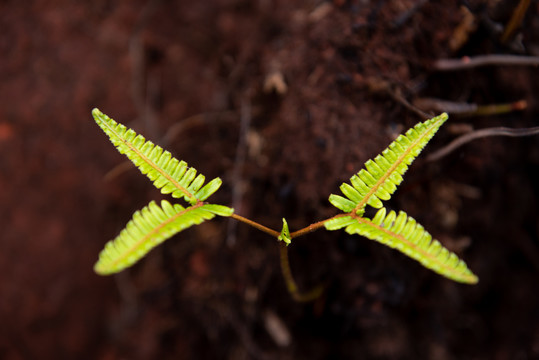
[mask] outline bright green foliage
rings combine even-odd
[[[347,226],[355,222],[355,218],[351,216],[336,216],[327,221],[326,221],[324,225],[327,230],[337,230]]]
[[[280,235],[279,234],[278,239],[279,241],[283,241],[285,242],[287,246],[291,244],[291,238],[289,228],[286,220],[283,217],[283,226]]]
[[[382,208],[382,200],[389,200],[391,196],[403,179],[402,175],[406,172],[409,166],[435,134],[439,128],[448,118],[448,114],[444,113],[432,119],[418,124],[407,131],[405,135],[401,135],[384,150],[381,155],[376,156],[374,160],[369,160],[365,163],[365,167],[350,179],[351,184],[343,183],[340,188],[345,197],[331,194],[329,200],[337,208],[347,213],[352,212],[360,216],[364,213],[365,206],[369,205],[375,208]]]
[[[171,153],[154,144],[150,141],[146,141],[142,135],[137,135],[135,131],[119,124],[97,109],[93,109],[92,114],[96,122],[109,137],[120,153],[124,154],[137,166],[142,173],[147,175],[157,188],[164,194],[170,194],[175,198],[183,198],[191,204],[195,204],[199,201],[204,201],[220,187],[222,182],[220,178],[213,179],[202,188],[206,178],[201,174],[197,175],[197,171],[193,168],[189,168],[186,162],[178,160],[170,155]]]
[[[202,204],[202,203],[186,208],[177,204],[171,205],[168,201],[163,200],[160,207],[153,201],[141,210],[136,212],[126,226],[116,238],[108,242],[100,254],[99,260],[94,268],[97,274],[106,275],[118,272],[132,265],[154,248],[165,240],[193,225],[199,224],[212,218],[216,215],[228,216],[232,215],[232,209],[220,205]]]
[[[204,186],[205,177],[193,168],[189,168],[185,162],[177,160],[167,151],[156,145],[105,115],[97,109],[93,109],[92,114],[97,123],[109,137],[120,153],[125,154],[139,169],[142,173],[147,175],[157,188],[164,194],[170,194],[176,198],[184,198],[191,206],[185,208],[178,204],[172,205],[163,199],[160,207],[153,201],[147,206],[134,214],[132,219],[116,238],[108,242],[100,254],[99,259],[94,268],[98,274],[105,275],[118,272],[130,266],[147,254],[150,250],[175,234],[193,225],[199,224],[216,216],[232,216],[233,209],[220,205],[208,204],[202,202],[219,189],[222,181],[218,178],[213,179]]]
[[[343,229],[350,234],[358,234],[398,250],[438,273],[458,282],[475,283],[479,280],[456,255],[446,249],[417,223],[414,219],[401,212],[397,215],[394,211],[387,213],[381,201],[388,200],[402,181],[402,176],[439,128],[447,119],[446,113],[417,125],[399,137],[380,155],[366,162],[365,167],[350,179],[350,183],[343,183],[340,188],[344,196],[331,194],[329,201],[344,213],[309,226],[291,234],[285,218],[280,233],[238,215],[233,215],[234,210],[225,206],[203,202],[220,187],[221,181],[218,177],[204,185],[205,178],[193,168],[189,168],[185,162],[175,159],[171,154],[95,109],[91,112],[96,121],[120,152],[126,155],[139,169],[142,173],[147,175],[161,192],[189,202],[186,207],[163,200],[160,206],[153,202],[141,210],[136,212],[126,226],[115,239],[108,242],[102,251],[94,268],[97,273],[105,275],[118,272],[132,265],[155,247],[178,232],[218,216],[231,216],[271,235],[290,246],[292,238],[323,227],[329,230]],[[297,294],[297,287],[291,276],[285,245],[281,249],[281,262],[288,287],[296,298],[305,298]],[[367,205],[380,209],[372,220],[362,216]]]
[[[432,237],[421,225],[402,211],[397,215],[394,211],[390,211],[386,216],[386,208],[381,208],[372,220],[365,218],[358,218],[354,219],[350,218],[354,222],[346,226],[345,231],[350,234],[358,234],[377,241],[392,248],[396,249],[410,257],[418,261],[424,266],[446,277],[459,282],[468,283],[477,283],[478,279],[468,268],[465,263],[454,254],[442,246],[438,240],[432,239]]]
[[[456,255],[445,248],[418,224],[413,218],[409,217],[403,212],[399,212],[398,217],[393,210],[386,215],[386,210],[383,206],[382,200],[388,200],[402,181],[402,176],[414,160],[443,123],[447,120],[448,116],[444,113],[430,120],[418,124],[413,128],[408,130],[405,135],[401,135],[385,150],[373,160],[366,161],[365,168],[350,179],[351,184],[343,183],[340,188],[345,197],[332,194],[328,200],[335,206],[346,213],[332,218],[323,224],[329,231],[344,228],[348,234],[358,234],[393,248],[418,261],[424,266],[446,277],[459,282],[468,283],[477,283],[478,279]],[[366,204],[380,209],[372,220],[362,217]]]

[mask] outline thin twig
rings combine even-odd
[[[213,125],[223,122],[231,122],[237,119],[236,113],[234,111],[226,110],[221,111],[205,112],[192,115],[177,122],[169,127],[159,143],[165,146],[170,144],[181,134],[185,131],[201,126],[210,124]]]
[[[420,118],[427,119],[431,118],[431,116],[412,104],[402,95],[402,91],[398,88],[394,89],[394,88],[389,81],[378,78],[369,78],[365,80],[370,92],[376,93],[386,94],[405,107],[411,111],[417,114]]]
[[[436,161],[444,157],[459,147],[473,140],[480,138],[494,136],[505,136],[516,137],[529,136],[539,134],[539,127],[526,128],[520,129],[515,129],[503,127],[482,129],[468,133],[457,138],[444,147],[426,157],[426,161]]]
[[[420,118],[424,119],[428,119],[432,117],[421,109],[416,106],[415,106],[408,101],[400,92],[391,90],[392,89],[388,89],[387,92],[393,99],[397,101],[411,111],[417,114]]]
[[[290,238],[292,239],[315,231],[323,227],[324,227],[325,223],[335,218],[346,216],[348,216],[348,214],[340,214],[333,217],[314,223],[304,228],[291,233],[290,234]]]
[[[519,26],[521,26],[523,20],[527,10],[530,4],[530,0],[521,0],[513,12],[510,20],[506,26],[502,35],[500,39],[501,43],[504,44],[513,37],[515,33]]]
[[[266,233],[275,238],[279,237],[280,233],[263,225],[239,215],[238,215],[234,213],[229,217],[231,218],[240,221],[257,229],[261,231]]]
[[[280,252],[281,268],[286,285],[289,292],[295,301],[302,302],[307,302],[312,301],[318,298],[322,293],[324,289],[324,285],[319,285],[309,291],[305,293],[300,292],[292,274],[289,262],[288,253],[288,247],[284,242],[280,242]]]
[[[419,108],[425,110],[433,111],[437,113],[442,112],[447,112],[451,114],[457,114],[463,116],[481,116],[507,113],[510,112],[523,110],[527,108],[527,104],[526,100],[521,100],[509,103],[495,104],[479,105],[474,103],[456,102],[433,98],[416,98],[413,104]]]
[[[325,286],[323,285],[319,285],[305,293],[301,293],[293,277],[288,258],[288,246],[282,241],[280,241],[280,256],[281,268],[286,285],[289,292],[294,300],[300,302],[306,302],[314,300],[320,296],[324,290]],[[276,231],[244,217],[236,214],[231,214],[231,218],[242,222],[259,230],[266,233],[275,238],[279,237],[280,233]],[[346,214],[341,214],[331,218],[312,224],[291,234],[291,238],[306,234],[322,228],[327,221],[334,218],[342,216],[346,216]]]
[[[526,66],[539,66],[539,56],[523,56],[513,55],[495,54],[493,55],[486,55],[471,57],[466,56],[460,59],[440,59],[434,62],[432,66],[432,69],[440,71],[451,71],[467,69],[483,66],[494,65]]]
[[[278,238],[281,234],[277,231],[260,224],[254,221],[237,214],[233,213],[229,218],[242,222],[263,232],[264,232],[273,237]],[[325,223],[333,219],[345,216],[349,216],[351,214],[339,214],[332,217],[312,224],[308,226],[294,232],[290,233],[290,238],[295,238],[315,231],[319,229],[324,227]]]
[[[241,175],[246,156],[246,152],[247,133],[248,133],[251,121],[251,106],[249,100],[241,100],[241,110],[239,136],[236,150],[236,154],[232,174],[232,183],[235,184],[232,189],[232,207],[236,209],[241,207],[241,200],[245,191],[246,184]],[[230,247],[234,246],[236,242],[236,234],[237,222],[229,222],[227,232],[227,245]]]

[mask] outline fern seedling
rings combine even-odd
[[[212,204],[205,201],[220,188],[221,181],[218,177],[205,184],[205,177],[184,162],[176,159],[168,152],[105,115],[97,109],[93,109],[92,114],[97,123],[109,137],[120,153],[125,154],[154,184],[163,193],[185,201],[186,205],[172,204],[163,199],[160,206],[153,201],[141,210],[136,212],[126,226],[115,239],[109,241],[101,252],[94,269],[98,274],[105,275],[118,272],[134,264],[156,246],[181,231],[218,216],[230,217],[258,229],[277,239],[281,247],[281,266],[288,290],[295,300],[305,301],[317,298],[324,288],[320,286],[307,293],[300,293],[291,273],[287,249],[294,238],[322,228],[329,230],[343,229],[350,234],[357,234],[391,247],[418,261],[424,266],[452,280],[464,283],[474,284],[479,280],[456,255],[445,248],[412,218],[403,212],[388,211],[382,205],[396,190],[409,166],[448,118],[445,113],[427,121],[419,123],[398,138],[381,154],[365,163],[365,168],[350,178],[350,183],[344,183],[339,187],[343,195],[330,194],[329,202],[343,212],[291,233],[285,218],[281,232],[269,228],[235,213],[233,209],[222,205]],[[367,205],[379,209],[372,219],[364,216]]]
[[[120,153],[124,154],[138,167],[140,171],[153,181],[156,188],[160,189],[163,194],[170,194],[176,198],[183,198],[188,204],[187,208],[178,204],[172,205],[167,201],[163,200],[160,207],[154,201],[140,211],[135,212],[133,218],[115,239],[107,243],[100,255],[99,259],[94,268],[97,273],[104,275],[118,272],[132,265],[159,244],[179,232],[193,225],[212,219],[215,215],[230,216],[234,210],[225,206],[203,203],[207,198],[218,190],[222,183],[219,178],[213,179],[204,186],[205,178],[202,174],[197,175],[197,171],[193,168],[189,168],[184,161],[179,161],[169,153],[123,125],[116,122],[95,108],[92,113],[96,122],[109,137]]]

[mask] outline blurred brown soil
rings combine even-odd
[[[322,282],[329,285],[324,295],[313,303],[297,304],[288,295],[279,269],[278,248],[272,238],[239,224],[219,219],[181,233],[155,250],[132,269],[112,277],[98,277],[91,269],[103,244],[119,232],[135,210],[162,196],[136,171],[126,165],[90,117],[93,106],[147,136],[210,177],[221,176],[225,185],[212,199],[277,230],[285,216],[293,230],[337,213],[326,199],[368,159],[382,151],[396,135],[422,119],[398,98],[414,101],[425,97],[489,105],[526,99],[527,109],[503,115],[465,117],[453,116],[428,147],[427,152],[440,148],[457,136],[451,129],[502,126],[517,128],[538,126],[539,71],[537,67],[495,66],[439,73],[431,65],[438,59],[491,54],[539,55],[539,6],[533,1],[513,42],[501,45],[495,26],[508,23],[515,2],[469,1],[473,26],[466,27],[465,14],[456,2],[420,1],[247,1],[243,0],[83,2],[0,2],[0,193],[2,234],[0,253],[0,359],[539,359],[539,297],[537,290],[539,267],[539,150],[537,138],[480,138],[435,163],[419,159],[388,206],[411,214],[450,249],[457,252],[480,277],[478,286],[459,285],[436,275],[398,253],[366,239],[321,231],[296,239],[290,250],[293,271],[303,290]]]

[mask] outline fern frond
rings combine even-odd
[[[228,216],[232,215],[233,209],[220,205],[198,203],[190,207],[185,208],[178,204],[172,205],[164,199],[159,206],[153,201],[141,210],[136,212],[126,226],[114,240],[109,241],[99,255],[99,259],[94,268],[95,272],[102,275],[106,275],[118,272],[132,265],[144,256],[152,249],[177,233],[193,225],[199,224],[214,217],[215,215]]]
[[[421,123],[408,130],[405,134],[401,135],[384,150],[381,155],[376,156],[373,160],[368,160],[365,164],[365,169],[360,170],[357,174],[351,177],[350,184],[344,182],[339,188],[345,196],[331,194],[329,200],[334,206],[346,213],[353,213],[361,216],[364,212],[365,206],[369,205],[375,208],[383,207],[382,200],[389,200],[391,196],[403,179],[402,175],[406,172],[409,166],[435,134],[439,128],[448,118],[447,113],[443,114]]]
[[[418,261],[424,266],[448,278],[458,282],[473,284],[478,283],[478,278],[468,269],[467,265],[454,254],[441,245],[440,241],[433,239],[427,231],[411,217],[401,211],[398,215],[392,210],[386,215],[386,208],[381,208],[372,220],[365,218],[349,216],[341,217],[337,220],[326,224],[327,230],[334,230],[346,226],[345,231],[350,234],[358,234],[393,248]]]
[[[96,122],[109,137],[120,153],[124,154],[138,167],[140,171],[153,181],[155,186],[164,194],[170,194],[175,198],[183,198],[192,205],[205,200],[221,186],[222,182],[220,178],[216,178],[207,183],[203,188],[205,177],[194,169],[188,167],[186,162],[177,160],[168,151],[164,151],[160,146],[154,144],[150,141],[146,141],[144,137],[118,123],[94,107],[92,114]]]

